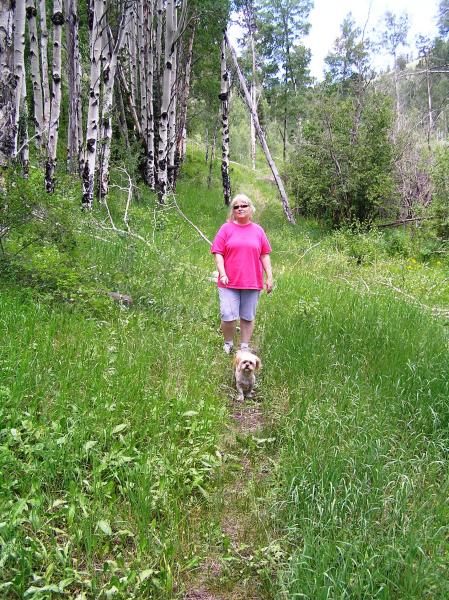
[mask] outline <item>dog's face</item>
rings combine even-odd
[[[259,357],[252,353],[248,351],[243,351],[241,350],[237,352],[235,359],[235,366],[237,372],[242,372],[251,373],[256,371],[261,368],[261,361]]]

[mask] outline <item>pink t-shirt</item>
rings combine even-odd
[[[260,256],[271,252],[271,247],[264,231],[260,225],[251,222],[244,225],[240,225],[233,222],[226,222],[219,230],[213,242],[210,253],[223,255],[225,270],[229,280],[229,284],[223,285],[218,279],[218,287],[224,287],[238,289],[263,289],[263,269]]]

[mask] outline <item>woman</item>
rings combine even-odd
[[[228,220],[219,230],[213,242],[211,250],[214,256],[218,274],[218,285],[221,319],[221,328],[224,338],[224,349],[226,353],[232,353],[237,320],[240,319],[240,349],[248,349],[254,327],[255,314],[260,293],[263,288],[269,293],[273,290],[273,282],[270,256],[271,248],[265,233],[261,226],[251,221],[256,209],[250,199],[245,194],[238,194],[231,202]],[[266,276],[265,286],[263,272]]]

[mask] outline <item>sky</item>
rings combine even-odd
[[[312,57],[310,65],[311,74],[319,80],[323,79],[324,58],[332,48],[334,42],[340,33],[340,26],[345,16],[351,12],[356,24],[363,28],[369,15],[366,31],[369,37],[374,39],[376,31],[382,30],[382,18],[385,12],[389,11],[397,15],[407,11],[409,18],[410,28],[408,40],[411,47],[408,51],[414,55],[414,41],[418,33],[432,38],[437,35],[436,17],[440,0],[314,0],[314,7],[310,15],[311,30],[308,36],[304,39],[304,44],[312,50]],[[391,59],[386,56],[378,56],[374,66],[380,69],[391,65]]]

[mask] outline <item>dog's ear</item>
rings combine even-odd
[[[233,363],[235,368],[237,368],[239,365],[241,361],[241,357],[239,352],[237,352],[234,358]]]
[[[260,358],[256,356],[256,370],[259,370],[262,366],[261,360]]]

